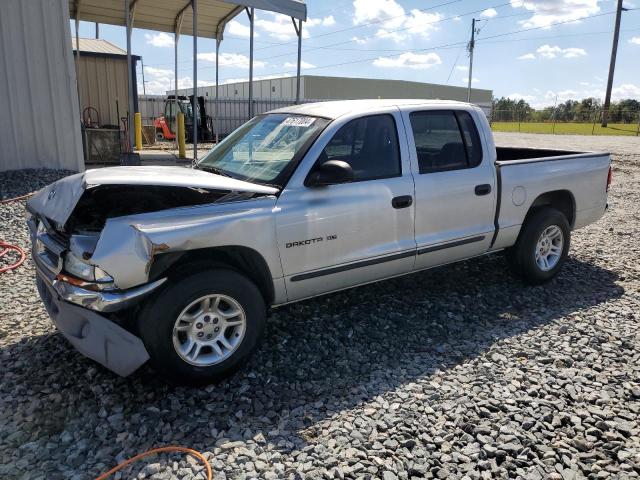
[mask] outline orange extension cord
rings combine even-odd
[[[104,480],[113,474],[121,470],[127,466],[141,459],[154,454],[166,452],[180,452],[189,454],[200,460],[205,466],[207,474],[207,480],[213,480],[213,476],[211,468],[205,457],[199,452],[189,448],[177,446],[168,446],[166,447],[162,447],[149,450],[148,451],[137,455],[121,463],[115,467],[94,479],[97,480]]]
[[[17,268],[25,262],[26,256],[25,251],[20,247],[0,240],[0,257],[4,256],[11,251],[16,251],[19,255],[19,259],[12,264],[0,268],[0,274]],[[35,193],[31,193],[17,197],[3,200],[0,200],[0,204],[5,204],[26,199],[33,195]]]

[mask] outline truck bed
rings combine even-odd
[[[564,150],[544,149],[517,147],[496,147],[497,157],[497,162],[509,162],[527,160],[539,160],[562,159],[576,158],[576,155],[594,155],[590,152],[583,152]]]

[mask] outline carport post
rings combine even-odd
[[[80,83],[80,76],[79,72],[80,64],[79,33],[79,22],[77,8],[76,10],[75,27],[76,49],[76,82],[78,99],[79,111],[81,123],[83,122],[82,100],[81,96]]]
[[[174,35],[174,108],[173,112],[174,116],[174,135],[175,133],[174,141],[177,145],[179,141],[177,133],[178,111],[179,111],[178,102],[178,45],[183,19],[185,7],[179,12],[175,20]],[[170,119],[164,119],[169,121],[169,126],[171,127]]]
[[[125,0],[125,15],[127,54],[128,89],[128,109],[127,120],[129,152],[130,154],[133,150],[134,138],[134,131],[132,127],[133,123],[134,105],[134,97],[132,75],[131,48],[131,33],[132,27],[131,23],[130,0]]]
[[[252,8],[246,10],[250,20],[250,48],[249,71],[249,106],[248,110],[249,114],[249,118],[253,118],[253,71],[254,31],[254,18],[255,14],[253,6]]]
[[[215,137],[215,141],[217,145],[219,138],[219,126],[218,122],[219,110],[219,95],[218,91],[219,85],[219,51],[221,39],[217,33],[216,38],[216,50],[215,73],[215,84],[216,88],[215,97],[215,115],[214,119]]]
[[[296,92],[296,104],[300,104],[300,87],[301,65],[301,58],[302,24],[302,20],[298,20],[298,22],[296,25],[296,19],[292,17],[293,24],[297,34],[298,38],[297,64]]]
[[[193,164],[197,164],[198,124],[198,112],[197,105],[198,107],[197,88],[197,40],[198,36],[197,23],[197,0],[191,0],[193,17],[193,103],[192,107],[193,121]]]

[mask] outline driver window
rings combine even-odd
[[[353,120],[340,128],[323,151],[319,159],[320,163],[330,160],[341,160],[350,164],[354,173],[354,181],[361,181],[401,176],[401,168],[396,125],[393,116],[388,114],[383,114],[364,117]]]

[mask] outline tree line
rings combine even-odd
[[[582,99],[581,101],[569,100],[559,104],[555,107],[551,106],[536,110],[523,99],[518,100],[502,97],[493,101],[493,121],[512,121],[545,122],[553,121],[566,122],[588,122],[599,121],[602,110],[601,101],[593,97]],[[635,123],[639,121],[640,109],[640,101],[633,99],[626,99],[610,103],[609,116],[609,123]]]

